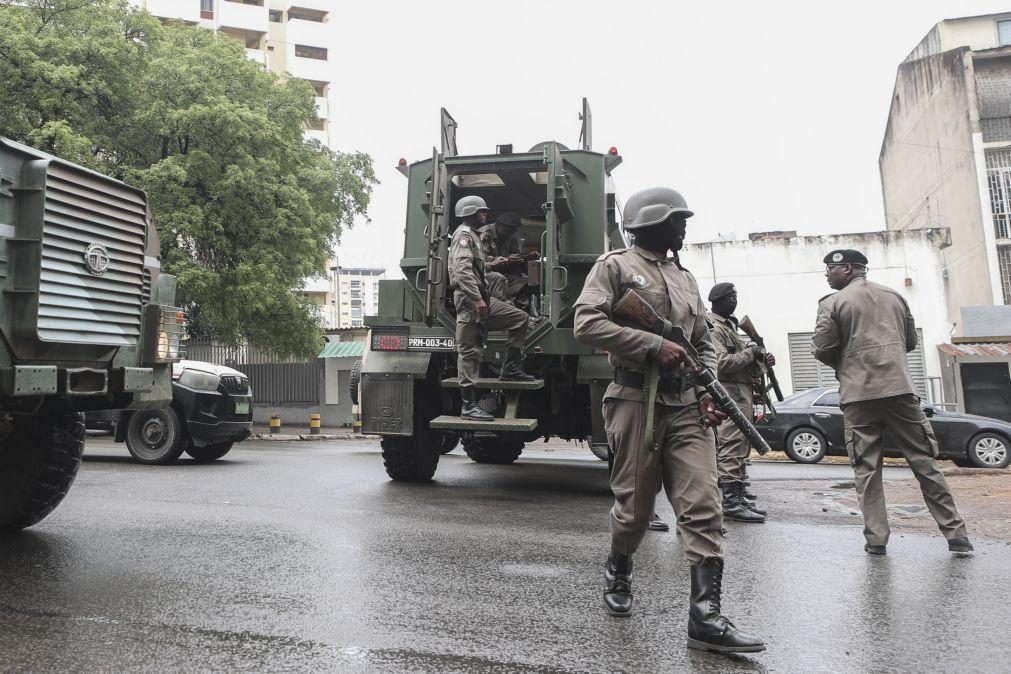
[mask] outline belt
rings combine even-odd
[[[694,383],[687,376],[660,376],[658,388],[662,392],[671,395],[677,395],[694,387]],[[626,386],[640,390],[645,390],[645,373],[615,367],[614,376],[614,382],[619,385]]]

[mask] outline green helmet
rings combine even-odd
[[[455,210],[456,217],[465,217],[473,215],[481,210],[489,210],[487,205],[483,198],[476,196],[465,196],[456,203]]]
[[[693,212],[689,209],[683,196],[674,189],[663,187],[655,187],[642,190],[633,194],[624,206],[622,223],[625,230],[631,231],[663,222],[673,214],[680,213],[686,218],[692,216]]]

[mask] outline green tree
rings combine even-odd
[[[189,312],[191,332],[233,343],[244,338],[284,355],[310,355],[319,345],[321,314],[298,290],[305,278],[321,274],[344,229],[365,214],[376,177],[366,154],[335,152],[302,136],[306,123],[315,117],[314,92],[306,82],[278,77],[246,58],[243,46],[225,36],[180,24],[162,24],[120,0],[35,0],[24,7],[0,6],[0,133],[119,177],[146,190],[161,234],[163,269],[179,277],[179,297]]]

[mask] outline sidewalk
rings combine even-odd
[[[320,428],[319,434],[311,434],[308,425],[298,424],[283,425],[277,433],[271,434],[268,424],[254,424],[249,439],[256,440],[288,441],[311,440],[372,440],[379,439],[379,436],[356,433],[352,427],[342,427]]]

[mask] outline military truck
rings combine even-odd
[[[175,278],[159,272],[159,241],[143,191],[18,143],[0,137],[0,441],[0,531],[15,531],[31,526],[53,511],[65,496],[76,475],[84,446],[84,411],[117,408],[161,408],[171,403],[171,365],[179,359],[184,326],[182,312],[174,306]]]
[[[525,152],[514,152],[511,145],[498,145],[494,154],[462,155],[457,151],[455,120],[443,108],[441,149],[434,147],[431,158],[410,164],[402,158],[399,168],[408,181],[404,255],[400,263],[405,279],[380,281],[377,315],[365,318],[371,334],[361,373],[362,432],[381,435],[384,464],[393,480],[429,481],[435,473],[440,453],[461,441],[469,458],[481,463],[511,463],[518,458],[526,442],[553,437],[587,442],[599,459],[608,457],[600,403],[612,373],[605,355],[577,342],[573,333],[574,306],[590,268],[604,251],[625,246],[611,173],[622,161],[615,147],[602,154],[591,149],[592,114],[584,98],[579,148],[571,149],[556,141],[542,142]],[[482,407],[497,417],[494,422],[461,420],[452,292],[448,284],[447,253],[456,201],[471,194],[484,198],[493,213],[509,211],[520,216],[524,252],[536,251],[540,260],[529,265],[528,278],[540,306],[541,320],[532,324],[526,342],[526,370],[538,376],[534,382],[504,382],[491,375],[478,380]],[[484,360],[492,375],[504,358],[506,335],[493,332],[487,336]]]

